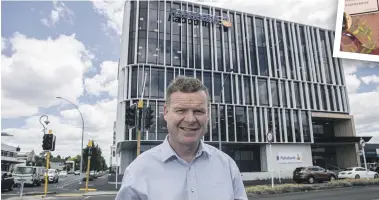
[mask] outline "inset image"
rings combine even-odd
[[[334,43],[334,56],[343,58],[364,60],[371,61],[379,61],[379,0],[340,0],[338,10],[336,26],[336,37]]]

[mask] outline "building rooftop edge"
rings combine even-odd
[[[290,21],[286,20],[263,15],[247,12],[236,10],[209,5],[191,1],[184,1],[182,0],[178,1],[168,0],[166,2],[186,3],[191,3],[196,6],[207,6],[208,8],[212,8],[229,11],[233,11],[237,13],[238,14],[249,14],[258,17],[266,18],[276,20],[285,22],[290,23],[306,26],[319,29],[321,30],[328,31],[335,33],[335,30],[331,29],[324,28],[313,25],[300,23],[298,22]],[[127,0],[125,3],[132,1],[134,1],[135,0]],[[135,1],[135,2],[140,1],[140,0]]]

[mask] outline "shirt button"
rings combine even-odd
[[[192,189],[191,188],[191,192],[194,192],[196,190]]]

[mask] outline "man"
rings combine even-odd
[[[166,93],[166,103],[164,106],[164,117],[167,123],[168,135],[163,143],[145,152],[139,156],[126,168],[121,187],[115,200],[230,200],[247,200],[247,196],[245,191],[240,172],[234,160],[224,153],[213,147],[204,143],[201,139],[207,130],[209,115],[209,96],[207,88],[197,79],[181,76],[171,82]]]

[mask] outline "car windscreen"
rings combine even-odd
[[[33,174],[33,168],[31,167],[17,167],[14,173],[17,174]]]

